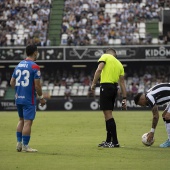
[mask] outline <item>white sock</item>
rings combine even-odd
[[[170,123],[166,123],[166,129],[168,136],[169,142],[170,140]]]

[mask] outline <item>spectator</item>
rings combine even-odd
[[[71,94],[71,91],[68,85],[66,85],[65,92],[64,91],[65,98],[66,100],[70,100],[71,98],[70,99]]]
[[[165,37],[165,43],[168,44],[170,43],[170,31],[168,31],[166,36]]]
[[[132,83],[131,92],[132,96],[136,95],[138,92],[138,85],[136,83]]]
[[[48,20],[50,12],[51,4],[50,6],[50,1],[46,0],[34,0],[34,3],[30,4],[30,2],[21,0],[22,1],[16,0],[10,0],[6,1],[1,1],[0,4],[0,29],[2,30],[6,30],[5,34],[2,35],[0,39],[0,44],[1,46],[8,45],[22,45],[26,44],[26,41],[31,43],[33,38],[33,41],[35,37],[40,37],[41,33],[43,35],[44,43],[46,44],[47,40],[47,36]],[[44,44],[39,42],[35,42],[36,45],[39,45]],[[25,37],[27,40],[24,40]],[[3,23],[2,21],[3,18]],[[12,38],[9,37],[11,36]]]
[[[144,3],[141,3],[141,0],[136,0],[132,1],[128,0],[123,1],[123,5],[117,8],[115,14],[111,16],[108,10],[106,14],[105,4],[110,3],[115,3],[115,1],[111,1],[109,0],[104,2],[103,0],[97,1],[93,1],[89,0],[83,1],[79,0],[75,2],[67,0],[65,2],[65,13],[63,19],[69,18],[69,22],[67,22],[67,26],[63,25],[65,33],[69,27],[72,27],[74,34],[73,41],[75,45],[89,45],[87,44],[98,45],[108,45],[108,39],[121,39],[121,45],[140,44],[149,44],[151,39],[145,38],[145,32],[140,34],[140,22],[145,23],[146,20],[159,19],[160,12],[157,0],[149,0]],[[87,31],[91,33],[91,37],[88,37],[91,40],[87,43],[84,39],[88,36],[84,36],[87,32]],[[76,36],[75,29],[78,33],[79,36]],[[103,31],[107,36],[102,35]],[[83,28],[83,34],[81,33]],[[121,32],[117,31],[121,29]]]
[[[69,75],[68,79],[67,77],[66,79],[66,83],[69,87],[70,86],[74,83],[74,79],[73,79],[72,75]]]

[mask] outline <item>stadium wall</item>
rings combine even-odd
[[[93,46],[65,47],[59,46],[61,47],[39,47],[40,58],[37,62],[44,63],[67,63],[72,62],[70,63],[79,62],[96,62],[100,56],[104,53],[105,50],[112,46]],[[117,52],[118,58],[122,61],[133,62],[148,61],[152,62],[153,61],[163,61],[167,63],[170,61],[170,46],[166,45],[154,45],[150,46],[114,46]],[[40,107],[38,102],[37,105],[37,110],[47,110],[51,111],[68,110],[87,110],[91,111],[94,110],[99,110],[98,103],[98,99],[94,99],[80,98],[75,98],[71,101],[64,100],[64,98],[58,98],[56,95],[56,98],[48,99],[47,104],[44,108]],[[14,63],[16,64],[22,60],[26,57],[25,52],[25,47],[0,47],[0,64],[10,63]],[[14,100],[6,100],[0,99],[0,111],[16,110],[16,108]],[[148,108],[137,107],[134,103],[132,98],[127,100],[128,110],[143,110]],[[117,99],[115,107],[115,110],[120,110],[121,106],[121,100]]]

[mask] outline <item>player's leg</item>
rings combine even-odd
[[[35,105],[25,105],[24,108],[24,125],[22,133],[22,137],[23,141],[22,151],[29,152],[37,152],[37,150],[35,149],[30,148],[29,145],[28,146],[31,136],[31,129],[33,121],[35,117],[36,111]]]
[[[32,122],[34,121],[30,120],[24,120],[23,136],[23,143],[24,145],[28,145],[28,144],[30,140],[31,130]]]
[[[17,105],[18,114],[19,118],[19,121],[17,125],[16,135],[17,139],[17,144],[16,149],[19,153],[22,149],[22,132],[24,124],[23,115],[23,105]]]
[[[160,145],[160,147],[167,148],[165,147],[170,147],[170,105],[167,105],[167,106],[162,115],[163,119],[165,123],[166,130],[167,132],[168,138],[165,142]]]

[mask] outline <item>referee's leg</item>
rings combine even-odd
[[[100,90],[100,110],[102,110],[104,114],[105,118],[107,134],[106,140],[107,144],[108,142],[114,145],[111,146],[114,147],[119,147],[117,136],[116,124],[114,119],[112,115],[112,111],[114,107],[115,97],[116,99],[117,93],[117,87],[113,85],[107,84],[102,84]]]
[[[106,125],[106,129],[108,129],[108,132],[107,133],[111,134],[111,141],[113,144],[114,145],[118,145],[117,133],[116,124],[116,123],[112,115],[112,110],[103,110],[104,115],[105,117]]]

